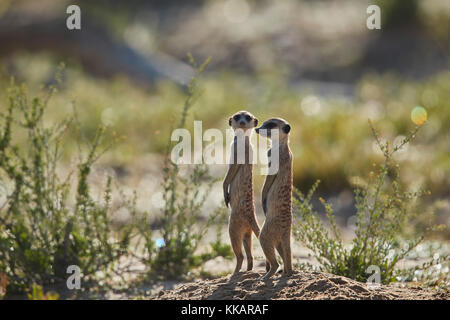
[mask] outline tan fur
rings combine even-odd
[[[257,125],[257,120],[249,113],[245,111],[241,111],[232,116],[229,121],[234,130],[241,129],[249,135],[245,137],[245,163],[241,164],[237,164],[237,159],[235,153],[237,140],[236,136],[232,146],[232,158],[234,154],[234,164],[231,163],[223,184],[224,191],[225,203],[231,205],[231,213],[229,221],[229,232],[232,248],[235,254],[237,262],[234,273],[238,273],[241,269],[244,257],[242,251],[242,246],[244,246],[247,259],[247,270],[252,270],[253,266],[252,239],[252,230],[258,238],[260,230],[255,213],[253,186],[252,178],[253,172],[253,166],[250,162],[250,156],[252,153],[252,146],[250,142],[250,131]],[[245,120],[245,115],[250,115],[252,120],[248,121]],[[245,125],[239,125],[241,121],[245,122]],[[237,115],[238,121],[233,118]]]
[[[256,132],[264,136],[262,129],[271,128],[275,130],[279,129],[279,169],[275,176],[267,176],[265,185],[263,189],[263,208],[265,208],[266,219],[261,231],[259,239],[266,258],[266,268],[267,272],[263,279],[271,277],[277,270],[279,266],[276,258],[275,249],[278,251],[283,261],[284,268],[283,273],[289,276],[292,272],[292,260],[291,245],[292,223],[292,154],[289,147],[289,138],[290,126],[285,120],[277,118],[266,120],[261,127]],[[287,128],[288,132],[284,132],[282,128]]]

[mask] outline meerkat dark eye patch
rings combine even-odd
[[[267,130],[273,129],[278,126],[273,122],[270,122],[268,123],[263,126],[264,128],[265,129],[269,129]]]
[[[240,115],[236,115],[232,118],[236,121],[238,121],[240,117]]]
[[[285,134],[289,133],[291,128],[290,125],[286,124],[288,125],[286,125],[283,127],[283,131]]]
[[[247,122],[250,122],[251,118],[251,116],[250,115],[246,115],[245,118]]]

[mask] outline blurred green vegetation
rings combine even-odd
[[[421,127],[417,127],[396,143],[381,138],[379,133],[370,122],[371,127],[377,147],[383,153],[384,161],[379,167],[375,168],[376,173],[365,186],[356,186],[354,193],[356,212],[355,235],[349,246],[345,245],[337,223],[332,205],[319,198],[326,212],[326,217],[329,224],[329,231],[325,226],[311,203],[312,196],[318,185],[317,181],[306,195],[296,190],[294,191],[293,210],[296,221],[293,227],[295,238],[300,241],[313,252],[313,256],[320,263],[319,269],[330,273],[345,276],[363,282],[370,282],[370,269],[376,266],[380,269],[380,282],[387,284],[397,280],[398,264],[420,244],[431,231],[441,230],[443,226],[435,225],[431,214],[429,224],[422,232],[416,230],[413,234],[405,237],[407,226],[414,225],[412,217],[417,216],[417,206],[422,202],[421,198],[428,193],[423,190],[412,192],[401,187],[399,183],[400,167],[393,159],[394,155],[415,139]],[[447,286],[447,282],[445,278],[437,284],[440,288]],[[428,268],[435,263],[430,259],[424,269]],[[447,262],[450,257],[445,255],[441,263]],[[408,273],[414,273],[416,268]]]
[[[387,29],[401,25],[417,23],[419,16],[419,4],[417,0],[410,0],[406,1],[398,0],[376,0],[375,3],[380,6],[382,14],[384,17],[384,24]]]
[[[428,111],[428,120],[414,146],[407,146],[405,152],[399,154],[396,159],[406,171],[402,181],[414,188],[423,187],[429,189],[435,196],[448,195],[450,184],[450,102],[450,71],[446,70],[427,80],[418,81],[404,80],[392,74],[367,74],[354,88],[354,96],[322,96],[306,86],[293,86],[282,76],[272,72],[253,75],[240,75],[228,72],[204,76],[201,82],[204,92],[197,102],[197,106],[187,118],[187,128],[192,129],[194,120],[203,120],[203,130],[210,128],[228,129],[227,120],[230,114],[242,109],[247,109],[262,120],[275,116],[285,118],[292,124],[291,147],[294,154],[295,186],[301,189],[308,188],[319,178],[322,182],[322,191],[335,192],[351,186],[355,179],[363,173],[370,173],[374,164],[379,163],[382,158],[371,138],[367,120],[371,119],[387,139],[400,139],[415,125],[411,120],[411,111],[416,106],[421,105]],[[88,140],[94,136],[99,122],[110,127],[110,139],[121,137],[113,150],[106,155],[103,161],[110,165],[125,166],[132,160],[146,153],[164,153],[169,135],[176,125],[175,121],[179,106],[183,104],[185,89],[168,81],[159,81],[153,89],[141,89],[125,78],[116,78],[110,81],[91,78],[78,69],[67,68],[63,77],[63,87],[55,96],[49,106],[49,116],[58,121],[70,114],[75,103],[81,127],[81,135]],[[24,55],[14,58],[16,67],[27,82],[29,87],[38,91],[41,83],[48,83],[56,69],[54,62],[44,55]],[[73,139],[65,144],[64,157],[69,162],[74,156],[77,135],[74,131],[70,135]],[[6,87],[10,80],[5,70],[0,79],[0,87]],[[0,111],[6,111],[5,89],[0,94]]]
[[[39,285],[35,284],[33,284],[31,289],[31,293],[28,293],[28,299],[31,300],[58,300],[59,298],[59,294],[55,292],[52,291],[44,293],[43,287]]]
[[[125,227],[117,232],[113,231],[111,220],[112,200],[111,177],[107,178],[103,204],[93,199],[88,177],[96,160],[107,148],[103,148],[101,136],[104,130],[100,127],[85,155],[80,144],[78,149],[77,182],[71,178],[74,171],[67,173],[63,178],[58,172],[60,156],[60,146],[64,144],[64,135],[68,126],[77,121],[76,117],[68,117],[57,124],[53,123],[49,124],[46,118],[46,108],[56,88],[52,86],[48,88],[43,99],[30,96],[25,85],[17,86],[13,81],[8,89],[8,104],[7,111],[1,113],[0,154],[0,186],[2,202],[0,209],[0,273],[2,277],[2,295],[6,286],[7,294],[20,293],[33,284],[31,298],[46,298],[41,288],[33,285],[51,285],[64,282],[68,266],[76,265],[86,281],[99,280],[98,273],[109,276],[113,266],[127,251],[130,239],[130,226]],[[27,138],[21,146],[15,138],[17,131]],[[59,82],[59,75],[54,78]]]
[[[382,7],[383,33],[370,33],[365,27],[365,3],[329,1],[286,1],[280,6],[275,2],[242,1],[240,6],[201,0],[181,4],[176,1],[104,0],[94,2],[81,0],[84,21],[95,21],[117,40],[130,46],[146,57],[163,53],[177,61],[188,51],[200,58],[212,55],[211,69],[198,80],[203,92],[186,119],[186,127],[192,131],[194,120],[201,120],[204,131],[209,128],[228,129],[228,116],[243,108],[256,115],[260,122],[270,117],[283,117],[292,125],[290,145],[294,155],[294,184],[301,191],[309,190],[316,180],[321,180],[320,194],[331,202],[343,195],[351,201],[353,185],[366,186],[384,159],[371,134],[368,122],[369,118],[387,140],[399,144],[415,126],[411,119],[411,111],[419,105],[427,110],[428,120],[412,144],[408,144],[393,157],[403,173],[397,182],[410,191],[430,190],[432,194],[427,203],[417,203],[417,215],[403,226],[409,234],[423,231],[434,210],[440,223],[449,225],[450,195],[450,71],[448,67],[450,48],[450,11],[444,0],[375,0]],[[46,97],[43,88],[53,86],[58,64],[62,59],[68,65],[42,120],[44,127],[60,123],[76,112],[77,125],[67,128],[58,165],[69,172],[80,159],[79,140],[92,147],[100,124],[109,127],[102,139],[106,145],[115,144],[98,162],[99,166],[117,169],[118,173],[140,175],[129,169],[142,158],[152,182],[167,179],[162,192],[155,188],[146,192],[152,207],[136,208],[136,197],[124,211],[131,214],[124,227],[117,224],[114,228],[136,227],[145,242],[143,260],[147,267],[163,278],[185,275],[216,256],[231,257],[230,246],[222,241],[222,229],[227,211],[223,206],[214,211],[210,203],[204,207],[222,220],[215,226],[217,237],[204,253],[196,250],[209,224],[201,225],[198,232],[186,237],[184,231],[199,225],[204,201],[195,201],[206,190],[204,198],[214,198],[214,189],[206,181],[222,178],[223,172],[184,172],[184,176],[164,165],[163,161],[171,131],[177,127],[181,106],[185,105],[187,88],[161,78],[150,88],[139,87],[130,74],[109,79],[92,77],[88,66],[84,71],[78,56],[62,57],[44,46],[40,53],[18,50],[8,55],[3,49],[0,64],[0,115],[6,116],[8,109],[8,88],[13,73],[17,83],[25,82],[31,96]],[[44,248],[31,230],[25,233],[28,253],[19,259],[12,255],[0,265],[23,265],[16,278],[0,273],[0,297],[5,294],[7,285],[12,286],[20,281],[21,289],[31,286],[30,299],[51,299],[39,285],[41,276],[52,277],[61,237],[60,233],[75,210],[69,204],[60,210],[64,223],[59,226],[43,209],[40,226],[54,241],[50,244],[51,259],[41,259],[39,248]],[[96,267],[89,259],[116,262],[125,249],[100,245],[87,230],[75,248],[86,274],[94,274]],[[111,208],[91,200],[88,188],[90,166],[79,167],[82,188],[77,189],[89,207],[87,212],[97,223],[80,223],[81,227],[100,226],[102,240],[112,234],[112,224],[96,219],[108,211],[113,215],[126,205],[117,203]],[[20,10],[40,16],[41,10],[59,17],[68,1],[38,3],[28,0],[0,0],[0,18]],[[430,264],[403,274],[403,278],[437,282],[427,274]],[[33,209],[40,207],[25,199],[16,203],[18,217],[33,216]],[[14,131],[11,145],[27,148],[31,142],[24,131]],[[365,270],[366,264],[349,265],[337,263],[341,273],[353,276]],[[5,255],[16,239],[3,231]],[[264,178],[255,173],[255,194],[259,194]],[[0,207],[5,199],[7,182],[0,190]],[[163,210],[157,210],[158,193],[162,193]],[[240,22],[231,15],[248,10]],[[58,195],[42,193],[49,204]],[[388,171],[385,183],[391,183],[397,178]],[[98,55],[106,58],[112,50],[105,48]],[[104,202],[111,200],[109,180]],[[162,234],[163,245],[159,246],[154,237]],[[268,21],[282,22],[275,30]],[[125,183],[119,179],[120,187],[136,188]],[[409,79],[405,70],[417,71]],[[22,175],[32,179],[31,171],[24,171]],[[442,256],[432,260],[440,266]],[[316,231],[305,224],[306,231]],[[379,256],[382,261],[386,256],[383,251]],[[127,235],[123,246],[129,246]],[[21,226],[20,219],[11,219]],[[34,194],[37,189],[23,192]],[[173,186],[179,180],[179,190]]]
[[[228,212],[224,205],[216,209],[205,224],[198,226],[201,210],[216,180],[208,174],[209,168],[204,164],[198,164],[187,175],[180,171],[177,164],[171,162],[167,153],[163,171],[164,208],[158,222],[161,226],[161,238],[155,240],[153,231],[149,224],[150,218],[146,211],[139,216],[136,204],[136,192],[129,198],[119,190],[122,200],[119,204],[113,194],[112,177],[108,175],[102,201],[92,198],[92,184],[89,178],[95,163],[111,146],[110,141],[104,145],[103,136],[106,129],[102,126],[96,129],[95,137],[88,142],[89,146],[85,156],[81,144],[71,154],[79,158],[76,171],[77,179],[72,179],[73,171],[62,178],[59,171],[61,165],[60,146],[65,145],[67,129],[71,127],[77,132],[81,131],[77,113],[56,124],[47,117],[47,106],[53,95],[59,90],[51,84],[47,90],[43,90],[44,98],[31,97],[25,84],[18,86],[12,80],[8,91],[8,109],[1,114],[0,153],[0,196],[3,202],[0,208],[0,295],[20,294],[30,290],[29,299],[52,300],[59,298],[54,294],[44,294],[44,286],[63,285],[69,266],[78,266],[80,278],[85,284],[103,286],[105,280],[110,280],[119,271],[126,272],[126,268],[116,269],[121,258],[132,257],[140,259],[148,268],[149,275],[166,279],[176,279],[189,275],[192,269],[200,267],[207,261],[220,256],[231,259],[231,246],[222,242],[222,228]],[[185,120],[199,93],[196,78],[191,78],[179,126],[184,128]],[[210,243],[210,250],[197,255],[197,250],[207,232],[216,222],[216,240]],[[111,218],[111,213],[125,208],[131,215],[127,225],[113,226]],[[59,69],[55,77],[56,84],[61,84],[61,72]],[[202,184],[207,184],[206,192],[201,192]],[[207,63],[198,68],[198,74],[204,69]],[[133,240],[134,249],[129,247]],[[173,144],[169,140],[168,147]]]

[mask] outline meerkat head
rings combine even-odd
[[[258,119],[255,117],[250,113],[246,111],[239,111],[229,118],[229,124],[235,131],[239,129],[243,130],[244,132],[248,130],[256,127],[258,123]]]
[[[256,133],[262,136],[266,137],[271,138],[271,130],[278,130],[279,138],[282,139],[287,138],[291,128],[289,124],[286,120],[279,118],[271,118],[273,119],[266,120],[260,127],[255,129]]]

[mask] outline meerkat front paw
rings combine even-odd
[[[230,202],[230,196],[229,192],[224,190],[224,200],[226,207],[228,207]]]

